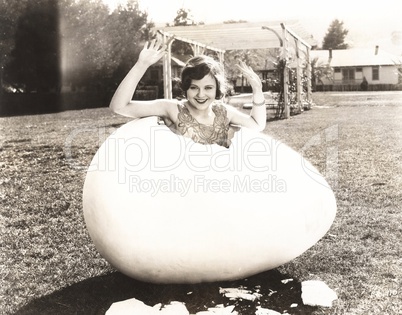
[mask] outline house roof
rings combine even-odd
[[[375,46],[371,49],[366,48],[361,48],[338,50],[332,50],[332,58],[330,58],[330,54],[329,50],[311,50],[310,55],[312,60],[318,57],[318,64],[326,64],[332,67],[339,67],[362,66],[373,66],[402,64],[402,57],[384,51],[379,48],[377,52]]]
[[[215,48],[223,50],[265,49],[268,48],[275,48],[280,46],[278,37],[275,32],[282,37],[281,21],[272,21],[268,22],[240,23],[228,23],[182,26],[160,27],[156,29],[179,38],[183,38]],[[302,39],[312,46],[316,46],[317,42],[303,27],[297,20],[283,22],[287,27],[295,33]],[[263,26],[271,28],[271,31],[262,28]]]

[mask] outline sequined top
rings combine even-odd
[[[234,133],[237,129],[229,125],[229,120],[227,117],[227,111],[223,104],[216,102],[212,104],[212,110],[215,115],[215,117],[212,125],[208,125],[200,123],[191,115],[184,103],[180,102],[178,105],[178,119],[176,125],[172,124],[167,124],[169,128],[182,135],[190,138],[195,142],[203,144],[216,144],[228,148],[231,143],[230,139],[233,137]]]

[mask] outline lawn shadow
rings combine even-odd
[[[42,314],[104,314],[108,310],[112,303],[132,298],[140,300],[146,304],[152,306],[158,303],[167,304],[172,301],[184,302],[191,315],[209,308],[220,304],[229,305],[236,305],[236,309],[241,315],[254,314],[258,306],[271,309],[282,313],[287,310],[295,314],[310,314],[315,308],[303,305],[301,298],[301,283],[295,279],[288,281],[283,280],[292,279],[290,275],[285,275],[276,270],[271,270],[242,280],[196,284],[153,284],[141,282],[130,278],[118,272],[88,279],[32,301],[17,311],[14,315]],[[259,299],[254,301],[242,300],[230,300],[218,292],[220,288],[246,288],[254,293],[258,293],[262,295]]]

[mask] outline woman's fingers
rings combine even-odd
[[[254,72],[252,68],[242,61],[239,61],[240,64],[236,64],[237,67],[242,73],[250,83],[252,86],[259,87],[261,86],[261,80],[259,76]]]
[[[154,40],[151,40],[149,47],[149,49],[154,49],[155,45],[156,39],[152,39]]]
[[[249,71],[253,72],[252,68],[245,63],[246,62],[240,61],[240,64],[241,68],[245,70],[245,71]]]
[[[145,42],[144,47],[145,50],[149,50],[162,51],[166,50],[167,46],[166,44],[163,44],[163,40],[159,38],[149,41]]]
[[[245,70],[244,65],[238,64],[236,64],[237,68],[243,73],[247,72],[246,71],[246,68]]]
[[[158,37],[155,43],[154,49],[157,50],[159,50],[163,43],[160,37]]]
[[[236,65],[241,72],[248,77],[252,78],[255,73],[254,72],[252,69],[243,63],[242,65]]]

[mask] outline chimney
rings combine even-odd
[[[329,58],[331,61],[332,57],[332,48],[329,48]]]
[[[378,55],[379,47],[377,44],[375,47],[375,55]]]

